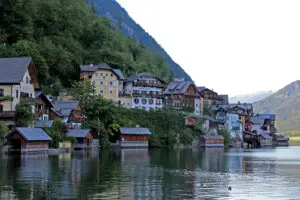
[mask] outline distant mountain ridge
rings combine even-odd
[[[169,67],[172,71],[175,77],[185,78],[187,80],[192,81],[191,77],[176,63],[172,59],[164,49],[158,44],[154,38],[150,35],[139,25],[130,17],[125,9],[121,7],[119,3],[114,0],[86,0],[100,16],[105,16],[111,19],[113,24],[117,27],[122,27],[122,32],[125,36],[134,37],[142,44],[150,50],[159,54],[165,58],[167,63]]]
[[[229,102],[232,103],[238,103],[239,101],[241,102],[254,103],[262,100],[269,96],[274,92],[271,91],[260,91],[262,92],[257,92],[249,94],[240,95],[232,97],[229,98]]]
[[[276,122],[277,128],[281,131],[289,131],[300,130],[300,80],[291,83],[265,99],[254,104],[254,112],[261,113],[276,113]]]

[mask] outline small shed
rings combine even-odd
[[[123,147],[148,147],[148,143],[149,137],[152,133],[150,132],[148,128],[129,128],[123,127],[121,128],[120,129],[120,146]]]
[[[18,127],[20,128],[16,128],[16,130],[10,133],[7,137],[8,142],[11,144],[11,151],[18,151],[22,152],[35,151],[47,151],[49,147],[49,143],[52,139],[49,135],[40,128],[22,128]]]
[[[278,135],[277,137],[276,135],[276,146],[289,146],[289,138],[287,138],[282,135]]]
[[[272,136],[268,135],[270,134],[264,133],[262,133],[258,135],[258,138],[260,142],[261,147],[272,146],[273,144],[273,140]]]
[[[38,120],[37,122],[36,120],[35,127],[38,128],[51,128],[53,124],[53,120]]]
[[[76,149],[83,149],[92,147],[93,139],[93,137],[89,129],[70,129],[67,135],[75,138],[76,140],[77,141],[73,144],[73,148]]]
[[[220,135],[203,135],[205,136],[200,136],[200,147],[224,147],[224,137]]]

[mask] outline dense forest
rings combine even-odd
[[[150,72],[168,82],[172,77],[172,73],[164,59],[159,55],[151,52],[146,48],[138,43],[135,38],[130,38],[126,37],[111,24],[108,18],[97,16],[91,7],[83,0],[9,0],[0,2],[0,57],[25,56],[31,56],[38,71],[41,84],[46,90],[50,84],[57,89],[61,87],[69,87],[71,82],[79,78],[79,64],[95,64],[103,62],[107,63],[114,68],[120,68],[126,76],[145,71]]]
[[[150,51],[158,53],[164,57],[169,67],[172,71],[175,77],[179,77],[184,78],[187,80],[192,81],[191,77],[181,68],[181,66],[174,62],[172,58],[168,54],[157,42],[153,37],[149,34],[138,24],[131,18],[124,8],[122,8],[120,4],[115,0],[86,0],[93,8],[96,13],[101,16],[105,16],[111,19],[112,24],[122,32],[125,36],[134,37],[136,38],[138,42],[146,46]]]

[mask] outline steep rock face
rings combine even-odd
[[[300,130],[300,81],[298,80],[286,86],[277,92],[266,98],[265,99],[254,104],[254,111],[258,113],[275,113],[277,118],[276,123],[280,131]]]
[[[192,80],[190,76],[176,63],[172,59],[162,47],[156,42],[154,38],[150,35],[139,25],[130,17],[124,8],[122,8],[120,4],[114,0],[86,0],[92,6],[93,10],[101,16],[105,16],[111,19],[115,27],[122,29],[122,33],[127,36],[136,38],[138,42],[139,42],[152,51],[157,53],[164,57],[169,67],[172,71],[175,77],[183,77],[187,80],[191,81]]]

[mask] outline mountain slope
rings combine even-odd
[[[165,58],[167,63],[169,67],[172,71],[175,77],[183,77],[188,80],[192,80],[190,76],[176,63],[172,59],[162,47],[156,42],[154,38],[150,35],[139,25],[130,17],[124,8],[122,8],[120,4],[114,0],[88,0],[88,3],[92,5],[93,9],[101,16],[105,16],[111,19],[116,28],[120,28],[125,36],[134,37],[142,44],[153,52],[155,52],[159,54]]]
[[[254,104],[254,112],[261,113],[275,113],[277,118],[276,122],[278,127],[280,131],[300,130],[300,80],[298,80],[286,86],[277,92],[268,97],[261,101]]]
[[[263,92],[258,92],[249,94],[239,95],[238,96],[230,97],[229,102],[232,103],[237,103],[238,101],[242,102],[253,103],[260,101],[264,99],[272,94],[272,91],[261,91]]]

